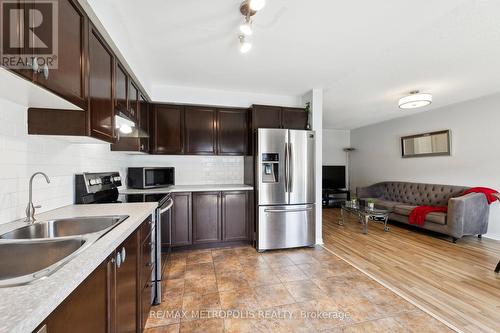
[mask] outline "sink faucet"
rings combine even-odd
[[[49,182],[50,184],[50,180],[46,174],[42,172],[35,172],[31,177],[29,181],[29,201],[26,210],[26,217],[25,222],[29,223],[30,224],[35,222],[35,218],[34,217],[36,208],[41,208],[41,206],[34,206],[32,199],[32,186],[33,180],[35,176],[40,175],[44,176],[48,184]]]

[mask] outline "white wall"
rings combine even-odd
[[[129,166],[145,166],[150,167],[152,166],[175,167],[176,177],[175,181],[177,185],[223,184],[243,184],[244,168],[244,158],[241,156],[171,156],[146,155],[131,155],[129,161]]]
[[[353,186],[366,186],[380,181],[393,180],[473,186],[485,186],[500,190],[500,130],[500,94],[498,94],[438,109],[407,117],[356,129],[351,131],[351,144],[356,150],[352,155],[352,178]],[[452,140],[452,156],[411,158],[405,159],[401,158],[400,137],[407,135],[450,128]],[[500,239],[500,204],[496,203],[491,206],[488,237]]]
[[[0,98],[0,223],[5,223],[16,219],[25,217],[25,210],[28,200],[28,179],[36,171],[45,172],[52,181],[48,185],[43,178],[38,176],[34,181],[33,194],[34,203],[43,205],[38,211],[45,211],[73,203],[74,199],[74,174],[85,171],[98,171],[119,170],[124,175],[127,156],[121,153],[111,152],[108,144],[75,144],[47,137],[27,135],[27,107]]]
[[[248,107],[253,104],[276,105],[294,107],[299,107],[303,106],[300,96],[275,95],[241,92],[210,89],[160,85],[153,85],[152,92],[152,99],[157,102],[178,103],[200,104],[221,106],[244,107]]]
[[[323,145],[322,149],[323,155],[323,165],[346,165],[346,154],[342,149],[350,146],[350,130],[323,129]]]

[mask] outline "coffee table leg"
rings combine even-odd
[[[368,224],[370,217],[369,219],[369,215],[365,215],[364,218],[363,232],[364,234],[368,234]]]
[[[390,230],[388,226],[387,227],[388,217],[387,215],[384,220],[384,231],[387,232]]]
[[[338,225],[342,225],[340,226],[344,225],[344,210],[345,209],[341,208],[341,217],[339,221],[338,220]]]

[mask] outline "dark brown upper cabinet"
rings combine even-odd
[[[115,107],[116,111],[120,111],[128,114],[128,77],[126,72],[122,65],[116,60],[115,73]]]
[[[138,119],[138,115],[139,91],[134,82],[130,79],[129,78],[128,99],[128,110],[131,117],[135,119]]]
[[[272,106],[254,105],[252,108],[252,113],[251,117],[252,123],[252,129],[263,128],[282,128],[282,122],[281,115],[282,117],[281,107]]]
[[[145,136],[141,136],[139,139],[139,152],[149,152],[149,128],[150,110],[150,106],[147,100],[144,95],[140,94],[139,101],[139,110],[138,108],[139,116],[139,126],[142,132]]]
[[[115,135],[115,128],[113,97],[113,91],[114,57],[112,52],[102,38],[98,31],[91,25],[89,33],[89,108],[88,112],[90,117],[90,135],[112,143]]]
[[[252,105],[251,118],[252,130],[254,131],[259,128],[275,128],[298,129],[306,130],[307,120],[307,114],[304,108],[290,108],[274,106]]]
[[[208,243],[219,242],[222,240],[221,229],[221,214],[220,210],[221,206],[221,192],[198,192],[192,194],[193,216],[192,215],[193,231],[193,244]]]
[[[233,192],[222,192],[222,240],[226,242],[229,241],[240,241],[247,240],[249,232],[248,229],[248,198],[247,196],[248,192],[238,191]]]
[[[180,106],[160,104],[155,104],[153,109],[150,132],[150,144],[151,152],[155,154],[184,154],[184,107]]]
[[[217,137],[217,151],[218,155],[243,155],[247,153],[248,130],[248,109],[218,109],[217,114],[217,122],[218,126]]]
[[[185,139],[186,147],[185,154],[192,155],[216,155],[216,109],[209,107],[199,107],[189,106],[185,108]]]
[[[308,118],[304,108],[282,108],[282,124],[283,128],[289,129],[293,129],[302,130],[306,129],[307,125]]]
[[[33,61],[30,60],[25,68],[13,71],[58,95],[83,109],[87,109],[86,68],[86,37],[88,20],[83,10],[78,4],[76,0],[60,0],[53,3],[57,4],[57,39],[52,38],[52,24],[41,24],[31,21],[30,26],[34,27],[32,33],[27,31],[23,33],[19,32],[25,30],[20,27],[16,33],[23,46],[21,53],[33,57]],[[24,13],[24,21],[34,20],[36,16],[28,13],[35,6],[42,6],[34,2],[27,2],[19,1],[19,5],[13,4],[24,10],[18,13]],[[35,62],[38,66],[37,71],[32,70]],[[38,37],[29,41],[29,35]],[[53,47],[52,52],[46,51],[49,46]],[[57,57],[47,56],[47,53],[53,54]]]

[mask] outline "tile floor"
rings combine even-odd
[[[163,303],[152,308],[147,325],[146,333],[173,332],[388,332],[450,332],[447,327],[321,247],[258,253],[250,246],[231,248],[223,248],[174,253],[163,271]]]

